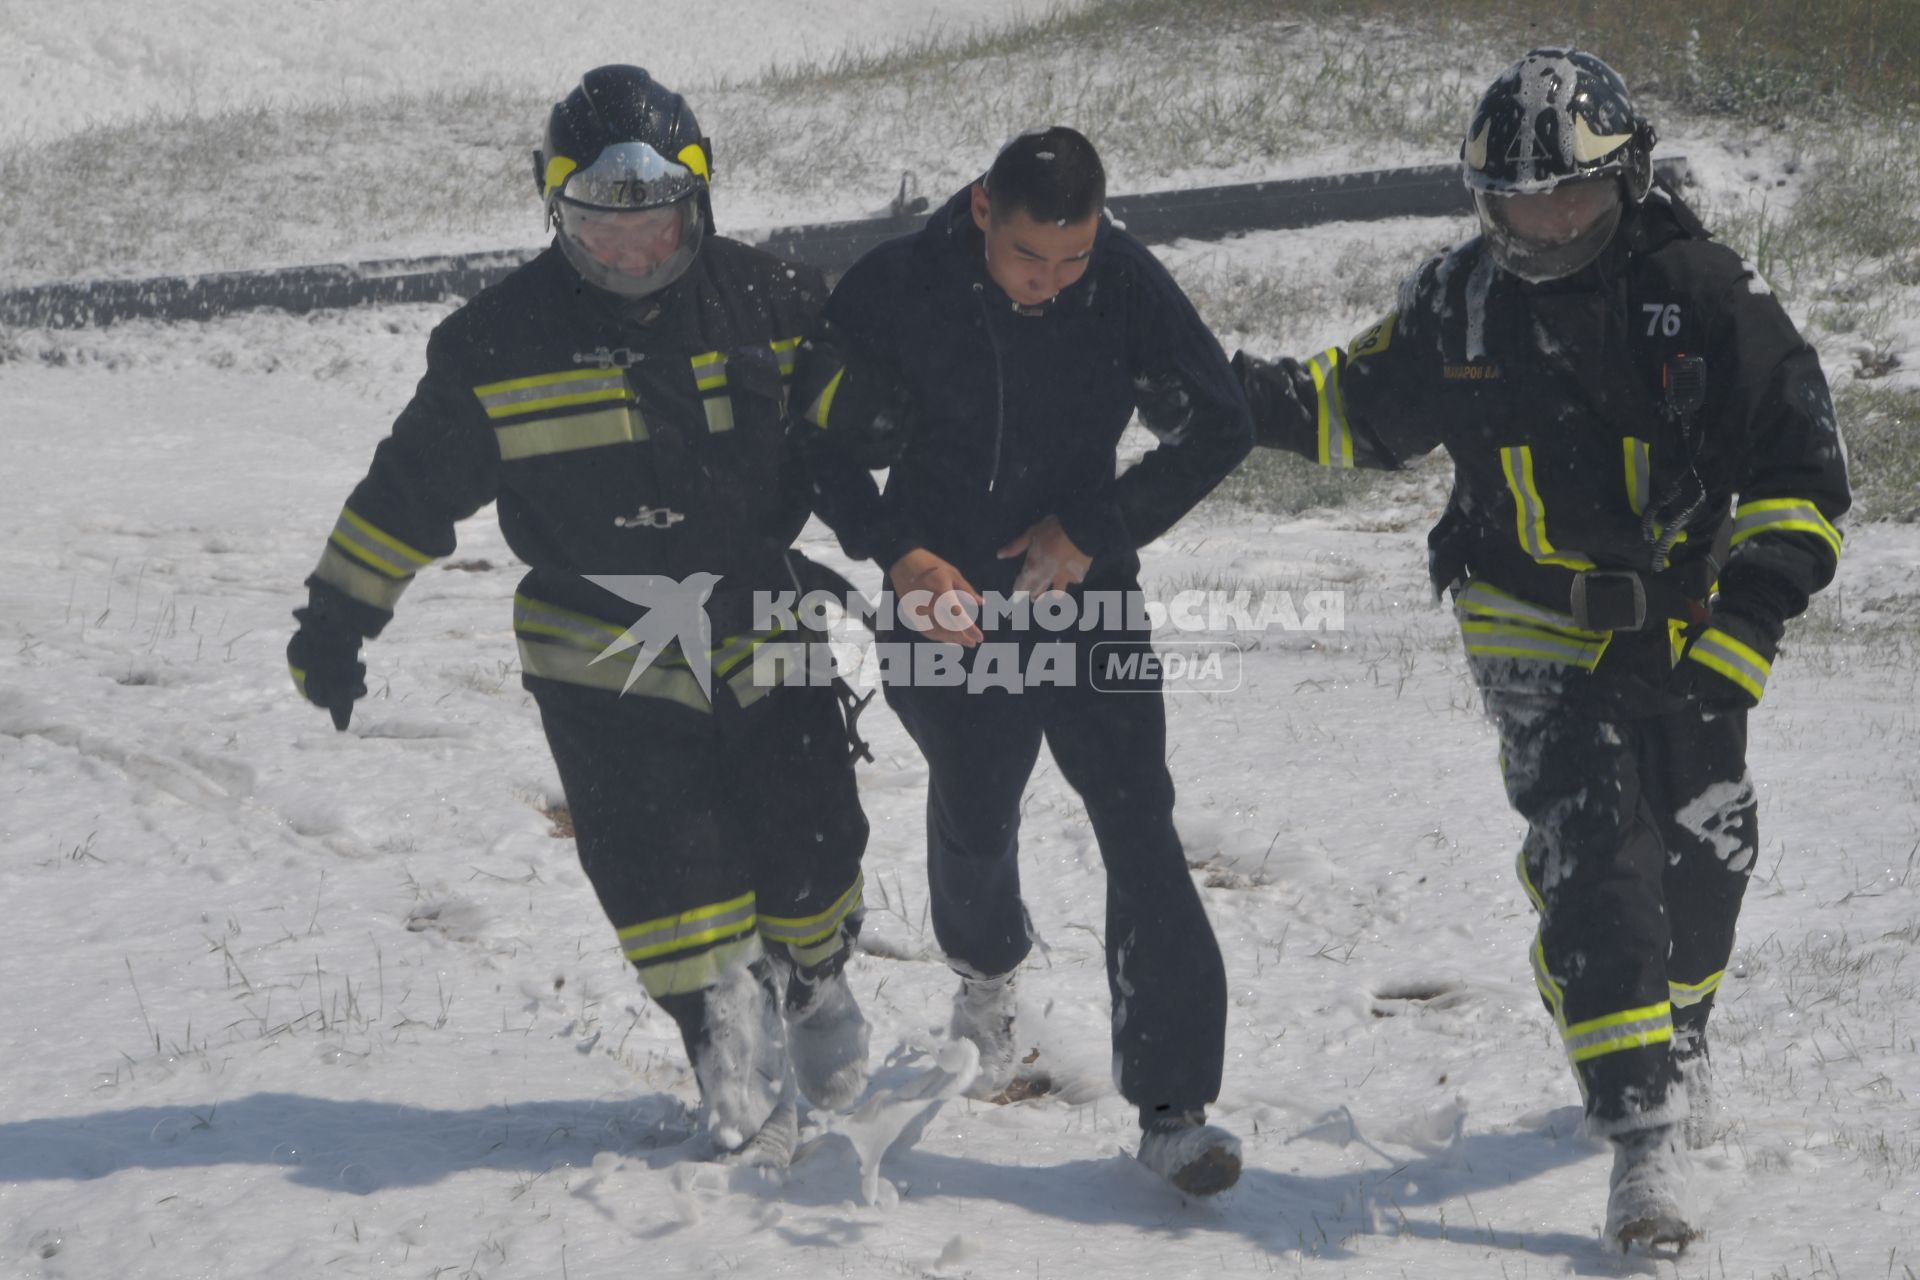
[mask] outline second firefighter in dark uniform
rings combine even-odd
[[[782,1163],[794,1141],[788,1053],[802,1092],[818,1106],[844,1106],[864,1087],[867,1030],[841,969],[858,926],[866,824],[859,807],[841,712],[831,689],[755,683],[755,649],[793,639],[753,629],[752,594],[793,589],[789,547],[808,515],[808,497],[782,431],[795,350],[827,296],[821,276],[714,234],[708,198],[711,150],[685,101],[634,67],[592,70],[552,112],[535,168],[556,243],[449,317],[430,337],[426,374],[342,511],[319,565],[288,658],[303,692],[345,728],[354,698],[365,692],[359,642],[380,632],[414,574],[455,547],[455,523],[495,501],[504,537],[529,568],[513,601],[524,683],[537,701],[571,813],[583,866],[646,990],[677,1019],[694,1065],[717,1146]]]
[[[1348,344],[1302,361],[1235,357],[1262,442],[1338,467],[1394,468],[1443,446],[1454,464],[1452,499],[1429,541],[1436,589],[1450,589],[1470,665],[1499,729],[1507,796],[1528,825],[1518,871],[1540,919],[1531,966],[1583,1090],[1588,1128],[1616,1144],[1607,1231],[1620,1244],[1681,1245],[1696,1232],[1686,1197],[1686,1146],[1702,1143],[1709,1123],[1706,1021],[1731,953],[1738,910],[1757,852],[1756,800],[1745,762],[1747,710],[1760,701],[1784,627],[1833,576],[1843,542],[1835,524],[1850,504],[1845,455],[1819,361],[1750,266],[1711,239],[1686,208],[1652,181],[1652,134],[1615,72],[1587,53],[1543,48],[1506,70],[1480,102],[1462,151],[1484,234],[1426,264],[1403,285],[1396,310]]]

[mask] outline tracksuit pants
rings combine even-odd
[[[1060,772],[1084,802],[1107,874],[1105,944],[1119,1090],[1146,1118],[1202,1109],[1218,1095],[1224,1054],[1226,987],[1221,953],[1189,871],[1173,821],[1174,787],[1167,767],[1164,697],[1158,672],[1124,684],[1093,679],[1092,664],[1121,648],[1149,645],[1142,635],[1091,632],[1075,635],[1074,683],[1036,685],[1018,690],[888,685],[887,698],[928,762],[927,839],[932,922],[937,941],[951,959],[983,975],[1015,970],[1032,947],[1017,866],[1021,798],[1044,739]]]

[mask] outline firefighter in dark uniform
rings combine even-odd
[[[556,243],[446,319],[429,338],[426,374],[337,519],[287,653],[296,684],[344,730],[365,684],[360,642],[380,633],[414,574],[455,549],[455,523],[494,500],[508,545],[529,567],[513,603],[524,684],[537,702],[571,812],[582,863],[646,991],[676,1018],[695,1069],[715,1146],[756,1162],[784,1162],[796,1123],[790,1078],[816,1106],[843,1107],[864,1088],[867,1031],[842,969],[859,924],[865,826],[834,690],[755,681],[755,650],[795,639],[755,629],[751,597],[797,585],[788,547],[808,515],[806,487],[782,426],[796,351],[827,293],[820,275],[714,234],[708,195],[712,151],[684,100],[632,66],[598,67],[553,108],[535,170]]]
[[[1100,655],[1152,653],[1146,627],[1099,615],[1097,599],[1138,596],[1139,548],[1163,534],[1251,450],[1251,423],[1224,354],[1175,282],[1144,247],[1102,217],[1105,172],[1091,143],[1074,130],[1058,127],[1016,137],[981,180],[958,192],[917,234],[875,248],[840,280],[803,357],[795,401],[814,474],[816,508],[851,556],[876,560],[898,599],[1015,599],[1062,592],[1088,610],[1071,636],[965,621],[934,608],[924,631],[899,630],[917,654],[941,646],[968,670],[968,685],[887,681],[885,694],[929,762],[928,838],[932,925],[960,980],[950,1028],[981,1049],[974,1096],[994,1096],[1015,1075],[1015,975],[1032,946],[1017,861],[1020,799],[1044,739],[1062,774],[1084,800],[1108,876],[1106,939],[1117,1084],[1142,1119],[1141,1160],[1191,1194],[1213,1194],[1235,1181],[1241,1165],[1237,1140],[1204,1118],[1221,1082],[1226,1009],[1223,962],[1176,834],[1159,673],[1119,683],[1099,675]],[[1163,442],[1116,479],[1116,445],[1136,410]],[[1017,652],[1025,681],[1018,688],[973,686],[988,653]],[[1031,681],[1041,638],[1073,677]],[[884,494],[867,469],[890,467]]]
[[[1507,795],[1528,824],[1518,871],[1540,921],[1531,966],[1584,1094],[1588,1128],[1615,1143],[1607,1234],[1622,1245],[1683,1246],[1696,1232],[1686,1196],[1687,1146],[1703,1145],[1711,1117],[1705,1024],[1732,949],[1737,913],[1757,852],[1755,793],[1745,765],[1747,711],[1760,701],[1785,625],[1835,573],[1849,493],[1844,449],[1819,362],[1757,275],[1652,178],[1653,132],[1610,67],[1586,52],[1541,48],[1501,74],[1478,104],[1461,153],[1483,234],[1426,264],[1403,285],[1396,310],[1350,343],[1303,361],[1235,357],[1262,442],[1338,467],[1394,468],[1443,446],[1455,465],[1451,501],[1429,541],[1435,590],[1450,590],[1470,663],[1500,733]]]

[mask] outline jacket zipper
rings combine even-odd
[[[996,418],[989,486],[990,495],[996,491],[1002,451],[1005,411],[1005,395],[1004,374],[1001,351],[993,332],[990,312],[982,284],[974,283],[973,288],[981,312],[985,333],[993,356],[996,386]]]

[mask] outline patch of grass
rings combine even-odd
[[[1381,77],[1403,77],[1405,67],[1367,47],[1371,24],[1384,23],[1439,40],[1487,45],[1504,51],[1508,60],[1535,45],[1572,44],[1599,52],[1634,85],[1687,108],[1775,121],[1840,104],[1881,114],[1920,106],[1920,7],[1907,0],[1833,0],[1811,7],[1798,0],[1616,0],[1564,0],[1547,15],[1527,0],[1109,0],[1075,9],[1056,7],[1034,22],[939,32],[883,49],[853,49],[819,60],[774,65],[753,80],[785,90],[820,88],[838,82],[873,80],[1057,44],[1075,48],[1125,29],[1152,32],[1175,29],[1239,35],[1249,26],[1284,47],[1288,25],[1307,24],[1360,37],[1350,44],[1370,55]]]
[[[1836,411],[1849,447],[1849,463],[1855,498],[1855,518],[1907,521],[1920,520],[1920,392],[1878,385],[1843,377],[1835,385]]]
[[[1224,182],[1223,172],[1269,171],[1274,163],[1319,151],[1349,152],[1356,140],[1378,143],[1382,166],[1413,161],[1447,151],[1476,91],[1458,50],[1382,27],[1357,45],[1249,5],[1215,23],[1160,6],[1130,3],[1052,19],[1009,38],[980,39],[943,54],[917,46],[862,61],[841,58],[810,70],[784,69],[775,83],[790,86],[777,111],[760,106],[769,87],[737,88],[716,103],[729,120],[724,146],[728,164],[751,171],[756,184],[802,200],[841,192],[852,174],[885,199],[887,181],[874,181],[875,156],[916,174],[936,199],[977,174],[1009,136],[1036,123],[1067,121],[1085,128],[1101,148],[1115,192]]]
[[[952,40],[935,37],[772,71],[762,80],[698,90],[694,102],[716,145],[716,199],[723,228],[848,215],[849,191],[877,211],[906,170],[936,200],[977,174],[1007,137],[1040,121],[1073,121],[1097,137],[1117,191],[1167,189],[1262,175],[1287,162],[1343,164],[1361,141],[1383,167],[1446,153],[1492,56],[1464,56],[1460,46],[1373,24],[1357,42],[1249,4],[1205,3],[1207,15],[1133,0]],[[487,88],[325,104],[275,104],[204,115],[163,115],[85,130],[53,143],[0,149],[0,279],[24,282],[218,270],[530,243],[540,237],[527,157],[551,105],[542,95]]]
[[[1861,117],[1840,130],[1809,120],[1794,126],[1791,169],[1807,173],[1803,189],[1788,208],[1747,200],[1703,204],[1703,213],[1721,240],[1742,252],[1787,297],[1809,292],[1829,312],[1827,328],[1847,332],[1864,304],[1879,305],[1886,285],[1920,285],[1920,176],[1907,161],[1907,136],[1890,123]]]
[[[1389,473],[1333,470],[1280,450],[1259,448],[1208,497],[1209,504],[1222,504],[1271,515],[1294,515],[1311,509],[1335,507],[1383,493],[1389,485]]]
[[[550,104],[534,96],[481,87],[465,91],[399,96],[368,102],[234,109],[207,115],[154,114],[139,120],[90,128],[55,142],[0,150],[0,278],[77,279],[177,271],[213,271],[317,260],[315,256],[363,249],[378,257],[387,244],[416,240],[426,252],[499,240],[505,228],[539,226],[528,157]]]

